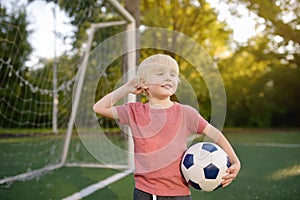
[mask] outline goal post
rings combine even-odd
[[[78,82],[76,86],[71,116],[69,121],[68,128],[63,150],[61,162],[62,166],[66,163],[72,132],[74,125],[77,111],[79,103],[80,95],[82,88],[86,70],[88,64],[89,54],[91,50],[92,43],[94,36],[96,30],[112,26],[117,26],[126,24],[126,33],[125,46],[127,54],[127,66],[128,72],[134,70],[136,66],[136,44],[135,23],[135,19],[128,13],[126,9],[121,6],[117,1],[113,0],[109,0],[110,4],[119,12],[121,16],[125,18],[126,21],[121,21],[102,23],[91,24],[90,30],[89,31],[87,45],[86,50],[78,75]],[[133,140],[130,133],[128,136],[128,168],[132,171],[134,167],[133,156]],[[136,97],[129,94],[126,101],[131,102],[136,101]],[[132,79],[133,73],[126,73],[126,80]],[[128,128],[125,132],[129,133],[131,132]]]
[[[88,39],[86,48],[82,63],[79,68],[76,87],[75,86],[73,101],[72,110],[67,130],[66,137],[62,154],[61,163],[62,165],[66,164],[67,157],[73,129],[78,108],[81,91],[84,83],[84,79],[85,75],[92,44],[95,32],[99,29],[102,29],[107,27],[116,26],[120,26],[128,23],[125,21],[117,21],[115,22],[99,23],[95,24],[91,24],[88,35]],[[135,27],[134,23],[127,26],[126,42],[125,46],[131,51],[128,53],[127,64],[128,66],[132,66],[130,70],[135,67],[135,38],[133,32],[129,30],[134,28],[131,27]],[[130,137],[128,137],[128,144],[129,152],[133,150],[132,143]],[[128,101],[135,101],[135,97],[131,95],[128,99]],[[131,73],[127,73],[128,76],[127,79],[131,79],[130,74]],[[132,163],[131,157],[128,163]]]

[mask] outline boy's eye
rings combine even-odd
[[[157,75],[163,75],[163,72],[158,72]]]

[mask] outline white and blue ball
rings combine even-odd
[[[184,177],[188,184],[195,188],[195,189],[209,192],[218,189],[221,185],[222,177],[228,174],[226,171],[230,165],[228,156],[222,148],[217,145],[213,143],[207,142],[201,142],[196,144],[195,144],[189,148],[185,153],[182,159],[181,166],[181,170]]]

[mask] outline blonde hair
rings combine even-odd
[[[138,68],[137,75],[139,79],[144,79],[146,82],[148,79],[148,77],[151,72],[158,67],[168,67],[175,70],[178,75],[179,73],[179,68],[178,64],[175,59],[174,60],[171,56],[163,54],[155,54],[143,60],[140,64]]]

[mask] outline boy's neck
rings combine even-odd
[[[162,99],[164,100],[158,99],[149,99],[149,106],[154,109],[163,109],[168,108],[174,105],[174,102],[169,99],[171,98],[166,98],[168,99]]]

